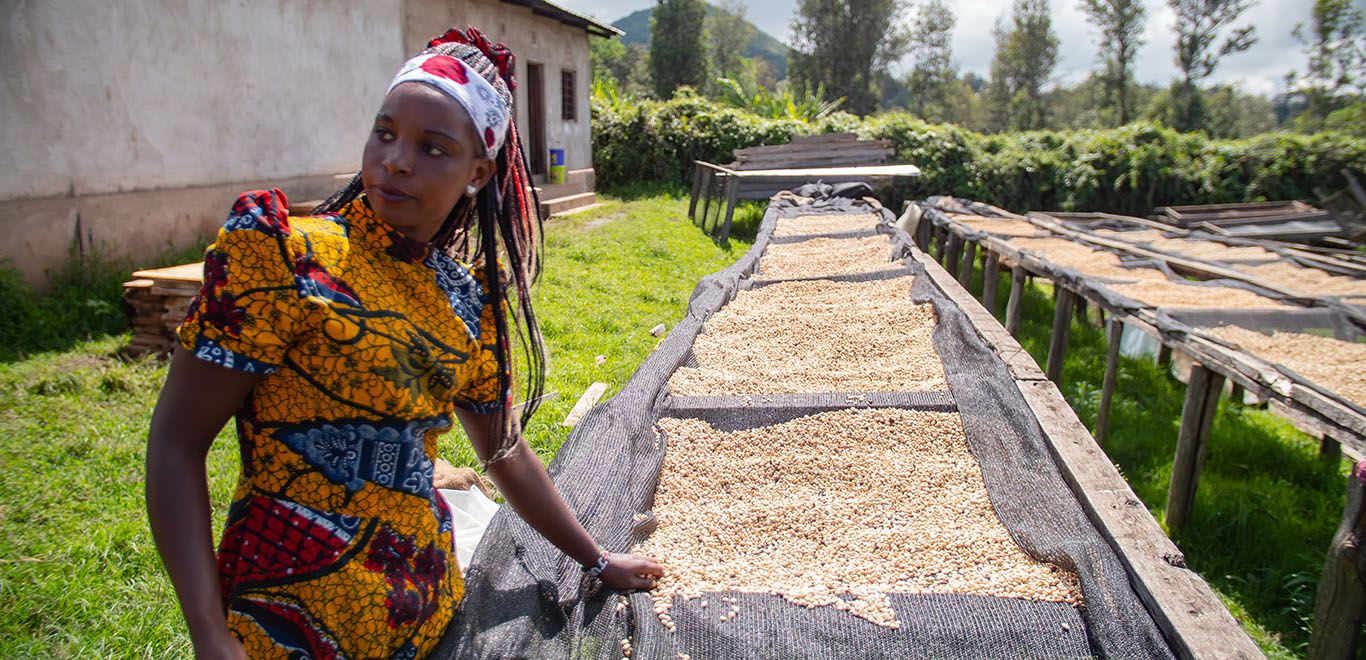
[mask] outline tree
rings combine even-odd
[[[946,117],[946,108],[950,85],[957,79],[957,68],[952,59],[952,34],[956,21],[954,14],[942,0],[930,0],[918,8],[911,23],[911,32],[914,36],[909,47],[914,63],[906,81],[906,86],[912,112],[930,121],[944,121]]]
[[[746,47],[755,35],[755,29],[745,18],[746,7],[741,0],[721,0],[707,16],[705,30],[711,76],[716,77],[725,77],[735,79],[746,79],[747,65],[743,53]]]
[[[1221,31],[1237,20],[1243,12],[1254,4],[1255,0],[1166,0],[1176,15],[1176,62],[1183,78],[1174,84],[1171,91],[1172,125],[1179,130],[1190,131],[1200,128],[1205,120],[1205,104],[1198,85],[1213,72],[1223,57],[1245,51],[1256,42],[1255,28],[1251,26],[1237,28],[1215,49],[1215,44]]]
[[[1146,12],[1141,0],[1081,0],[1080,7],[1087,15],[1090,22],[1100,30],[1100,38],[1098,54],[1103,66],[1101,77],[1119,124],[1127,124],[1132,117],[1132,105],[1130,91],[1132,75],[1130,69],[1138,48],[1143,43],[1142,36]]]
[[[594,81],[611,79],[621,91],[630,94],[642,94],[650,90],[649,75],[645,65],[647,50],[642,44],[625,45],[619,39],[611,38],[590,37],[590,59]]]
[[[1216,85],[1206,91],[1208,103],[1206,127],[1210,137],[1225,139],[1243,138],[1271,131],[1277,127],[1272,101],[1259,95],[1246,93],[1232,85]]]
[[[1349,0],[1316,0],[1312,12],[1312,35],[1306,36],[1304,24],[1298,24],[1292,33],[1305,47],[1308,64],[1306,73],[1291,72],[1286,85],[1305,100],[1310,122],[1320,122],[1336,109],[1349,104],[1354,98],[1359,100],[1366,91],[1366,33],[1362,11]]]
[[[791,26],[793,49],[789,56],[789,75],[795,86],[807,93],[823,87],[829,96],[845,98],[847,111],[866,116],[876,110],[879,96],[878,83],[890,64],[905,55],[909,41],[909,32],[897,24],[906,7],[905,0],[801,0]]]
[[[650,71],[655,93],[661,98],[669,98],[676,88],[683,85],[699,86],[708,80],[706,56],[703,39],[703,29],[705,14],[705,3],[701,0],[657,0],[651,21]]]
[[[996,51],[991,67],[991,80],[987,94],[998,129],[1030,130],[1043,128],[1047,120],[1047,107],[1043,99],[1043,88],[1050,77],[1057,61],[1058,40],[1052,29],[1048,0],[1014,0],[1009,26],[998,23],[995,29]]]

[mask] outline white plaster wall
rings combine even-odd
[[[520,86],[514,93],[518,124],[530,149],[527,129],[528,115],[526,105],[526,64],[531,61],[543,65],[547,148],[566,148],[566,165],[569,170],[592,168],[591,137],[589,122],[589,79],[591,75],[588,34],[584,29],[566,25],[556,20],[533,14],[530,9],[492,0],[407,0],[404,43],[408,54],[419,52],[431,37],[451,27],[475,26],[493,41],[507,44],[516,56],[516,76]],[[561,120],[560,74],[563,69],[576,71],[576,121]]]
[[[5,62],[0,87],[0,151],[7,159],[0,176],[0,201],[168,188],[313,175],[356,169],[371,120],[387,83],[405,56],[401,0],[7,0],[0,2],[0,62]]]

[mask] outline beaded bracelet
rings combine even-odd
[[[588,566],[583,567],[583,571],[591,577],[599,578],[608,566],[608,552],[600,547],[598,547],[600,554],[595,564],[590,567]]]

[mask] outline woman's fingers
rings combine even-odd
[[[624,565],[630,568],[633,574],[642,575],[646,575],[657,578],[663,576],[664,570],[660,564],[649,558],[636,555],[622,555]]]
[[[653,590],[657,584],[656,580],[654,578],[639,576],[641,575],[632,575],[630,588],[640,590]]]

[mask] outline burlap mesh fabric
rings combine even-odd
[[[735,598],[741,614],[726,622],[701,610],[697,601],[677,600],[671,612],[677,632],[663,628],[646,593],[631,593],[628,607],[617,608],[617,595],[584,578],[579,566],[549,544],[506,508],[494,517],[468,571],[465,601],[434,658],[541,657],[621,658],[620,640],[631,638],[634,658],[881,658],[1068,658],[1075,657],[1160,658],[1172,655],[1155,624],[1135,594],[1117,557],[1086,517],[1052,462],[1044,436],[1003,365],[957,309],[911,259],[891,260],[914,249],[909,237],[892,229],[892,214],[857,200],[828,198],[804,205],[778,199],[769,206],[753,248],[733,266],[703,279],[695,289],[686,315],[641,366],[619,394],[590,412],[569,436],[549,468],[558,489],[591,534],[610,550],[624,551],[647,536],[655,523],[649,514],[667,441],[654,431],[660,417],[697,417],[726,430],[757,428],[851,405],[959,412],[970,449],[979,462],[991,504],[1014,539],[1030,555],[1078,573],[1086,606],[960,594],[892,594],[900,628],[886,628],[829,607],[804,608],[767,593],[717,593]],[[932,340],[944,364],[950,391],[893,393],[836,392],[769,396],[760,401],[740,396],[670,396],[666,384],[673,371],[690,360],[690,349],[706,320],[744,288],[766,285],[754,272],[776,223],[802,213],[882,213],[888,241],[889,270],[859,278],[915,277],[910,303],[931,302],[940,316]]]

